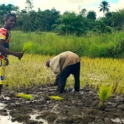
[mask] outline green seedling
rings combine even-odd
[[[29,94],[19,93],[14,95],[17,97],[26,99],[31,100],[33,99],[33,96]]]
[[[102,86],[101,86],[98,93],[100,101],[99,104],[98,108],[99,107],[100,108],[104,106],[105,101],[111,96],[111,93],[108,86],[104,85]]]
[[[28,52],[26,51],[30,50],[33,45],[33,43],[31,42],[26,42],[28,43],[24,43],[22,50],[23,53]],[[19,59],[20,59],[20,58],[19,57]]]
[[[32,42],[26,42],[28,43],[24,43],[22,51],[24,53],[30,49],[32,49],[30,48],[34,45],[33,44]]]
[[[50,99],[56,100],[60,101],[64,99],[63,98],[59,96],[49,96]]]

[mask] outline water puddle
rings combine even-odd
[[[48,122],[43,119],[36,119],[36,116],[38,116],[38,114],[33,114],[35,115],[30,115],[31,119],[29,120],[37,120],[39,123],[40,121],[44,123],[42,124],[48,124]]]
[[[11,121],[11,116],[9,116],[9,112],[8,111],[8,116],[6,116],[0,115],[0,124],[22,124],[24,123],[20,123],[16,121],[14,122]],[[36,116],[38,116],[38,114],[37,114],[30,115],[31,119],[29,120],[35,120],[39,122],[40,122],[40,121],[44,123],[42,124],[48,124],[48,122],[43,119],[36,119]],[[5,108],[6,104],[2,103],[0,103],[0,110],[4,109]]]
[[[11,118],[10,116],[1,116],[0,114],[0,124],[21,124],[23,123],[19,123],[16,121],[17,122],[13,122],[12,123]]]
[[[11,116],[4,116],[0,115],[0,124],[21,124],[23,123],[19,123],[16,121],[17,122],[12,122],[11,120]],[[4,109],[5,108],[6,104],[2,103],[0,103],[0,110]]]
[[[111,119],[113,122],[123,124],[124,123],[124,119],[116,118],[115,119]]]
[[[4,108],[6,105],[4,103],[0,103],[0,110]]]

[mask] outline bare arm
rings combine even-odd
[[[3,44],[6,42],[4,40],[0,39],[0,52],[10,55],[16,56],[16,57],[20,58],[24,55],[23,54],[22,52],[14,52],[7,49],[3,47]]]

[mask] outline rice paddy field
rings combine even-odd
[[[123,41],[124,32],[110,34],[94,35],[82,37],[68,36],[60,36],[54,33],[42,33],[38,32],[26,33],[18,31],[13,31],[12,34],[13,35],[12,40],[10,47],[12,51],[20,51],[24,52],[23,58],[19,59],[13,56],[9,56],[9,65],[4,67],[5,69],[5,78],[2,91],[2,95],[0,97],[0,124],[14,124],[12,123],[21,124],[120,124],[124,124],[124,78],[124,62],[123,55],[124,57],[123,47],[124,39]],[[68,77],[64,93],[60,94],[61,93],[56,92],[57,86],[51,86],[54,82],[56,77],[50,69],[46,67],[46,61],[52,58],[56,55],[62,52],[68,50],[72,51],[78,54],[81,58],[80,83],[80,92],[76,93],[73,89],[74,85],[74,79],[72,75]],[[59,99],[52,99],[54,98],[61,98]],[[9,122],[5,121],[9,120]]]
[[[66,92],[60,94],[60,93],[56,92],[57,87],[52,85],[55,79],[55,75],[51,71],[45,64],[47,60],[55,56],[49,56],[29,54],[24,54],[23,58],[20,61],[17,57],[9,56],[9,65],[5,67],[5,77],[4,86],[2,92],[2,97],[0,97],[0,120],[0,124],[45,124],[124,124],[124,87],[124,64],[123,59],[101,58],[94,58],[82,57],[81,61],[80,80],[81,88],[79,93],[74,92],[73,89],[74,79],[72,75],[67,79],[66,88],[65,86]],[[17,97],[24,93],[29,96]],[[30,95],[32,99],[27,99]],[[58,99],[52,99],[56,97]],[[1,107],[2,105],[5,107]]]
[[[92,58],[82,57],[81,59],[81,63],[80,78],[81,88],[85,87],[86,85],[90,86],[95,89],[96,89],[102,86],[102,85],[106,85],[110,87],[112,93],[119,94],[124,94],[124,87],[123,89],[124,83],[124,59],[101,58]],[[49,68],[47,68],[45,64],[47,60],[52,58],[53,56],[36,55],[28,54],[24,54],[23,58],[20,60],[12,56],[9,56],[9,66],[6,66],[5,73],[5,77],[6,79],[4,83],[5,87],[7,84],[10,90],[14,88],[19,88],[23,86],[27,87],[33,84],[34,83],[38,85],[43,84],[52,84],[54,81],[55,80],[55,76]],[[73,88],[74,79],[72,75],[70,75],[70,76],[67,80],[67,82],[66,87],[69,87]]]

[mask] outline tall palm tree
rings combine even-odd
[[[106,1],[102,1],[99,6],[100,10],[99,8],[99,11],[103,11],[103,16],[105,16],[105,12],[109,12],[109,6],[110,8],[109,2]]]

